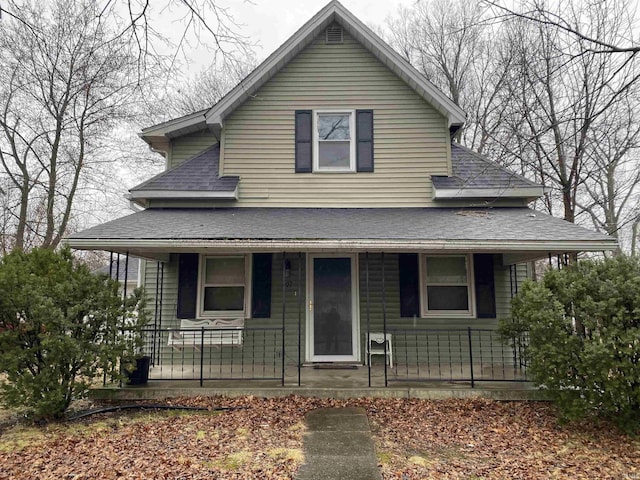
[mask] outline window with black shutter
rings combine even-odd
[[[373,119],[373,110],[339,110],[295,110],[295,173],[326,172],[336,173],[345,172],[374,172]]]

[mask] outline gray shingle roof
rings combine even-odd
[[[117,257],[114,255],[112,266],[110,269],[109,263],[91,272],[95,274],[104,274],[109,275],[111,269],[112,278],[119,278],[119,280],[124,281],[126,271],[127,281],[132,282],[137,281],[138,277],[139,262],[139,258],[130,256],[127,263],[124,257],[120,256],[119,269],[118,266]],[[127,267],[125,271],[125,266]]]
[[[489,189],[524,188],[539,187],[541,186],[521,176],[509,171],[478,153],[453,142],[451,146],[452,170],[453,175],[449,177],[443,176],[432,176],[432,181],[435,188],[450,189],[470,188],[477,189]]]
[[[219,145],[216,144],[175,167],[160,174],[131,189],[130,192],[138,192],[164,190],[169,191],[196,191],[219,192],[233,192],[236,188],[239,180],[238,176],[218,177],[220,153]]]
[[[528,208],[400,208],[378,209],[249,208],[149,209],[89,229],[72,235],[69,243],[74,247],[74,240],[86,239],[209,240],[257,239],[264,240],[372,239],[381,240],[463,240],[566,241],[613,241],[610,237]]]

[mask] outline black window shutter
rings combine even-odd
[[[400,304],[400,313],[401,317],[407,317],[420,316],[420,297],[419,274],[419,258],[418,254],[399,254],[399,270]]]
[[[199,254],[180,254],[178,264],[178,284],[177,307],[177,319],[195,319],[196,313]]]
[[[373,110],[356,110],[356,137],[357,141],[356,148],[356,163],[358,172],[374,172],[373,141]]]
[[[251,318],[270,318],[271,314],[271,295],[272,285],[271,281],[272,271],[272,254],[268,253],[259,253],[253,254],[252,277],[252,301]]]
[[[312,110],[295,110],[295,173],[308,173],[312,172]]]
[[[495,284],[494,281],[494,263],[492,254],[473,254],[475,282],[476,306],[477,318],[496,318]]]

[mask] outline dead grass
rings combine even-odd
[[[172,399],[175,404],[240,407],[238,410],[223,412],[154,412],[100,415],[81,421],[37,427],[15,425],[0,434],[0,479],[118,478],[173,479],[281,479],[292,478],[304,459],[302,444],[305,412],[323,406],[361,406],[367,410],[381,470],[385,479],[481,479],[485,480],[528,479],[640,479],[640,440],[620,433],[607,425],[587,423],[559,426],[552,406],[545,403],[472,400],[426,401],[414,400],[368,399],[344,401],[290,397],[282,399],[260,399],[249,397],[235,399],[219,398]]]

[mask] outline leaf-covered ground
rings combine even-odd
[[[210,407],[217,406],[241,407],[236,410],[220,412],[154,412],[104,414],[77,421],[38,427],[12,426],[0,431],[0,479],[211,479],[291,479],[303,460],[304,414],[311,409],[326,406],[357,405],[367,410],[384,479],[609,479],[640,479],[640,439],[629,437],[607,426],[588,423],[560,425],[550,404],[531,402],[496,402],[485,400],[458,400],[436,401],[373,399],[344,401],[313,399],[292,396],[281,399],[237,398],[195,398],[170,400],[173,404]]]

